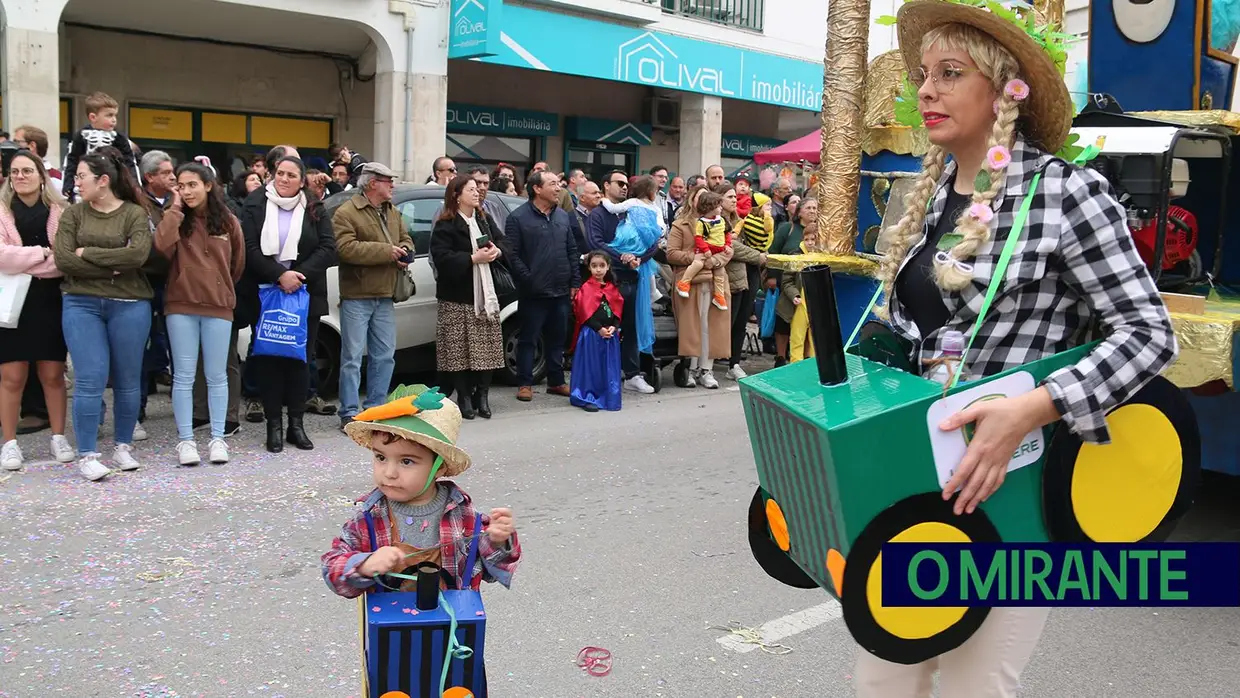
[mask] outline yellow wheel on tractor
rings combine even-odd
[[[882,546],[886,543],[998,543],[1001,539],[993,524],[982,510],[959,516],[952,511],[954,501],[943,501],[940,491],[911,496],[884,510],[868,524],[852,545],[844,568],[841,601],[844,619],[852,635],[861,647],[880,658],[897,664],[916,664],[961,646],[981,625],[991,609],[984,607],[887,607],[882,602]]]
[[[1043,473],[1043,505],[1048,532],[1053,541],[1113,543],[1159,542],[1166,539],[1190,505],[1200,478],[1201,444],[1195,413],[1181,391],[1163,377],[1157,377],[1106,417],[1111,444],[1085,443],[1062,424],[1052,439]]]

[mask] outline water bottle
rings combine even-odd
[[[927,379],[946,386],[954,373],[961,370],[966,343],[964,333],[955,330],[945,332],[942,339],[943,354],[940,358],[949,360],[935,364],[931,371],[926,375]],[[963,375],[960,380],[964,380]]]

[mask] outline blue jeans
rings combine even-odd
[[[141,377],[141,412],[145,412],[149,394],[149,381],[153,375],[165,372],[169,369],[170,353],[170,348],[163,315],[164,288],[163,284],[153,284],[155,296],[151,303],[153,316],[148,341],[144,354],[143,369]]]
[[[520,298],[519,309],[521,323],[517,349],[517,365],[521,386],[533,386],[533,359],[538,337],[543,337],[547,382],[548,387],[559,387],[565,385],[563,356],[569,331],[570,301],[568,297],[549,298]]]
[[[621,359],[623,378],[627,380],[641,374],[640,357],[636,327],[636,312],[623,312],[621,319]],[[630,280],[626,279],[616,283],[624,302],[624,309],[631,309],[636,307],[637,279]]]
[[[193,389],[200,350],[203,358],[203,371],[207,386],[207,396],[212,438],[223,438],[228,402],[227,366],[232,327],[231,321],[212,317],[172,313],[165,318],[173,356],[173,377],[172,400],[178,437],[182,441],[193,441]]]
[[[114,400],[114,431],[116,444],[131,444],[141,404],[140,386],[145,346],[150,335],[151,309],[149,301],[124,301],[80,295],[64,295],[62,327],[74,370],[74,393],[72,403],[72,419],[78,451],[82,454],[98,453],[97,444],[103,393],[110,376]]]
[[[389,299],[350,299],[340,301],[341,342],[342,350],[339,384],[340,414],[342,418],[355,416],[361,411],[360,398],[361,363],[364,353],[368,359],[367,386],[364,409],[386,404],[395,363],[396,326],[393,300]]]

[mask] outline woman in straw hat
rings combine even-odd
[[[1060,70],[1044,48],[1016,19],[971,6],[938,0],[914,0],[903,5],[897,16],[898,39],[932,146],[923,161],[924,170],[906,200],[906,213],[893,229],[892,244],[879,272],[886,296],[878,310],[897,335],[908,341],[915,364],[923,365],[942,355],[941,340],[949,329],[971,335],[1009,237],[1016,235],[999,291],[975,334],[961,370],[973,378],[991,375],[1096,340],[1104,341],[1075,365],[1055,373],[1029,394],[977,403],[942,423],[944,431],[975,423],[975,436],[943,495],[947,500],[960,488],[954,507],[957,514],[970,513],[1003,483],[1007,464],[1024,434],[1058,420],[1086,442],[1109,443],[1105,412],[1125,401],[1176,357],[1177,345],[1167,312],[1125,225],[1125,212],[1100,174],[1052,156],[1064,144],[1071,124],[1071,104]],[[929,696],[933,671],[941,668],[941,691],[947,696],[1011,696],[1041,633],[1048,611],[1040,608],[994,608],[976,634],[958,648],[919,665],[897,665],[860,652],[856,672],[859,696]],[[1017,213],[1028,203],[1028,215],[1020,226]]]
[[[443,588],[479,589],[482,581],[499,582],[508,588],[520,558],[520,547],[509,508],[492,509],[488,516],[474,510],[470,497],[452,481],[439,479],[457,477],[471,466],[470,456],[456,444],[462,421],[460,409],[436,390],[418,385],[398,388],[391,394],[389,403],[363,411],[344,430],[356,443],[372,452],[374,490],[362,500],[359,508],[321,559],[323,580],[341,597],[354,598],[380,584],[393,588],[405,587],[408,581],[384,580],[389,573],[401,573],[421,563],[432,563],[443,570]],[[471,544],[476,542],[477,557],[472,567]]]

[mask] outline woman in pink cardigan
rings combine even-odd
[[[22,395],[33,362],[44,391],[52,428],[51,455],[61,463],[73,462],[76,452],[65,437],[67,403],[65,377],[67,350],[61,324],[61,272],[57,269],[52,252],[59,220],[66,203],[51,183],[42,160],[25,149],[13,156],[8,178],[0,189],[0,273],[11,275],[27,274],[32,277],[16,329],[0,329],[0,429],[3,433],[3,445],[0,449],[0,467],[12,471],[23,468],[23,456],[15,438]]]

